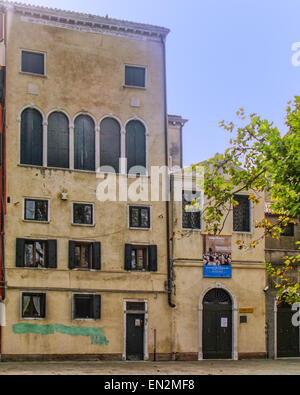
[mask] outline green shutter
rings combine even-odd
[[[21,117],[21,156],[20,160],[22,164],[26,164],[39,166],[43,166],[43,131],[42,116],[37,110],[29,108],[23,111]]]
[[[74,241],[69,241],[69,269],[74,269],[75,267],[75,248],[76,242]]]
[[[47,243],[47,267],[50,268],[57,268],[57,241],[55,240],[48,240]]]
[[[100,319],[101,317],[101,296],[99,295],[93,295],[93,318],[96,319]]]
[[[97,270],[101,270],[101,243],[99,242],[94,242],[92,245],[92,269]]]
[[[100,166],[109,166],[113,167],[116,173],[119,173],[119,159],[121,155],[120,144],[120,125],[115,119],[111,118],[106,118],[101,122],[100,131]]]
[[[150,245],[148,251],[148,260],[149,258],[148,267],[149,271],[157,272],[157,246],[155,245]]]
[[[69,122],[67,117],[63,113],[55,112],[50,115],[48,119],[48,123],[47,146],[48,152],[47,156],[48,160],[48,166],[50,167],[69,168]]]
[[[130,169],[135,166],[141,166],[146,168],[146,131],[144,125],[139,121],[130,121],[126,127],[126,146],[127,168],[128,173]]]
[[[24,267],[24,250],[25,240],[23,239],[17,238],[16,241],[16,267]]]
[[[132,245],[128,244],[126,244],[125,247],[125,259],[124,266],[125,270],[131,270],[131,259]]]
[[[75,169],[86,170],[95,171],[95,127],[94,122],[91,117],[85,115],[81,115],[76,118],[75,122],[74,131],[74,165]]]

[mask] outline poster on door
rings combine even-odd
[[[231,236],[204,235],[203,239],[204,241],[203,252],[203,277],[212,278],[232,278],[231,255]]]

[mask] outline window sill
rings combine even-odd
[[[31,320],[29,321],[35,320],[42,321],[46,319],[46,317],[21,317],[21,320]]]
[[[44,224],[50,224],[50,221],[45,221],[29,220],[23,219],[23,222],[29,223]]]
[[[96,321],[100,319],[90,318],[77,318],[73,317],[73,321]]]
[[[51,268],[45,267],[34,267],[24,266],[22,267],[15,267],[18,269],[34,270],[46,270],[51,269]],[[52,269],[56,269],[54,268],[52,268]]]
[[[199,232],[203,232],[203,231],[202,227],[201,229],[187,228],[183,228],[180,230],[185,231],[192,231]]]
[[[146,90],[147,90],[147,87],[138,86],[132,85],[128,85],[124,84],[123,87],[123,89],[129,88],[133,89]]]
[[[34,73],[28,72],[20,71],[19,74],[24,75],[34,76],[44,78],[48,78],[47,75],[43,74]]]
[[[85,224],[71,223],[72,226],[87,227],[91,228],[95,227],[95,224]]]
[[[254,233],[251,231],[232,231],[232,234],[240,234],[251,235]]]
[[[136,227],[129,227],[129,230],[133,230],[146,231],[150,231],[152,230],[151,226],[150,228]]]
[[[17,166],[20,167],[37,169],[44,170],[54,170],[79,173],[93,174],[110,175],[114,174],[118,176],[126,176],[124,177],[135,179],[139,177],[150,178],[149,174],[139,175],[141,174],[116,173],[102,172],[101,172],[97,170],[84,170],[67,168],[53,167],[49,167],[41,165],[37,165],[25,164],[18,163]]]

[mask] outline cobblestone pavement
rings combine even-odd
[[[300,359],[283,359],[281,360],[252,360],[230,361],[211,361],[179,362],[110,362],[106,361],[88,362],[81,361],[69,362],[0,362],[0,375],[94,375],[300,375]]]

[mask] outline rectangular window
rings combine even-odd
[[[34,52],[22,50],[21,53],[21,71],[26,73],[30,73],[40,75],[45,75],[45,54],[43,53]]]
[[[92,244],[90,243],[77,243],[75,246],[75,258],[74,256],[75,262],[75,268],[90,269],[92,264]]]
[[[57,240],[36,240],[20,239],[16,239],[16,267],[41,268],[57,268]]]
[[[249,232],[251,231],[250,220],[250,203],[249,196],[243,195],[234,195],[234,200],[238,202],[238,204],[237,205],[233,207],[233,231],[238,232]]]
[[[84,225],[92,225],[94,224],[93,215],[93,204],[77,203],[73,203],[73,224]]]
[[[129,206],[129,226],[132,228],[138,228],[149,229],[150,227],[150,207],[133,206]]]
[[[22,318],[45,318],[45,309],[46,295],[43,293],[22,293]]]
[[[77,294],[73,294],[73,319],[97,319],[101,318],[101,295]]]
[[[146,69],[145,67],[131,66],[125,66],[125,86],[141,87],[144,88],[146,87]]]
[[[42,222],[48,222],[49,218],[48,217],[48,200],[30,199],[25,199],[24,210],[25,210],[24,215],[24,219],[26,220]]]
[[[288,223],[288,224],[285,230],[282,234],[282,236],[290,237],[294,237],[294,224],[292,223]]]
[[[24,267],[30,267],[45,268],[46,266],[46,262],[47,258],[46,253],[46,242],[42,241],[25,241],[24,262]]]
[[[157,271],[157,245],[145,246],[125,244],[125,270],[144,271]]]
[[[101,270],[101,242],[91,242],[69,241],[69,268],[73,270],[74,269],[86,269]]]
[[[182,228],[184,229],[195,230],[201,230],[201,213],[200,208],[196,206],[201,203],[200,202],[199,200],[201,196],[201,192],[197,192],[183,191],[182,200]],[[194,204],[192,203],[194,199],[197,199],[194,207],[189,208],[188,206]]]

